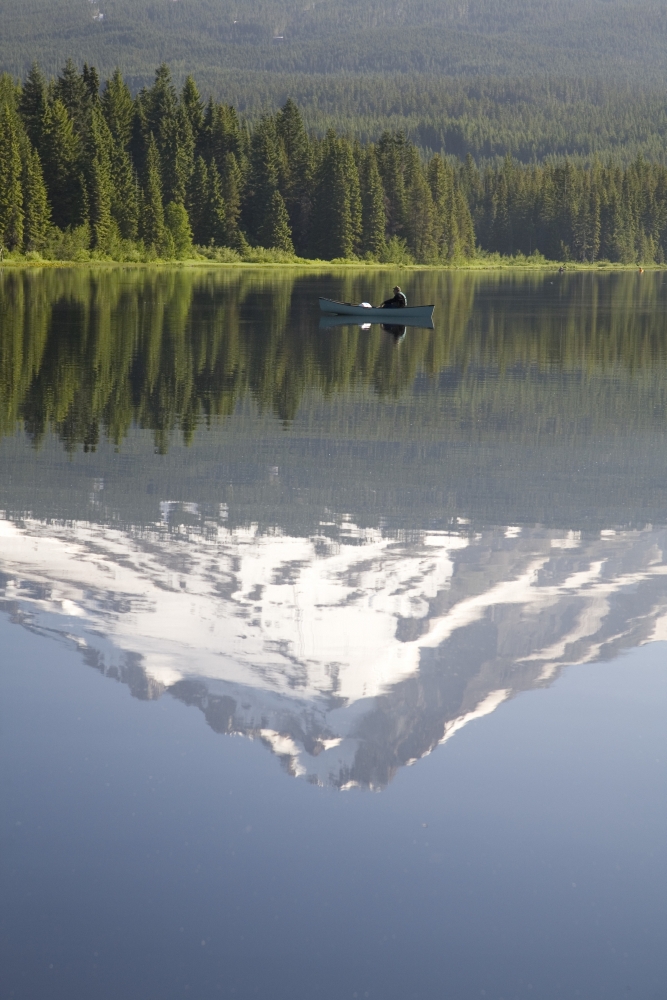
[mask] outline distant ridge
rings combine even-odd
[[[291,0],[247,0],[242,4],[223,0],[0,0],[0,69],[21,76],[34,59],[49,73],[55,73],[68,57],[94,63],[105,76],[119,64],[125,74],[149,80],[157,64],[167,60],[176,71],[216,74],[234,68],[275,73],[344,73],[411,72],[445,74],[521,75],[552,74],[661,82],[665,76],[664,52],[667,34],[663,5],[652,0],[562,0],[558,3],[529,0],[369,0],[325,0],[315,3]]]

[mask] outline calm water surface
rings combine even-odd
[[[148,270],[0,272],[0,997],[23,1000],[170,1000],[182,997],[410,1000],[667,998],[667,794],[667,275],[554,275]],[[411,303],[436,302],[435,330],[408,330],[404,337],[348,326],[320,330],[317,297],[378,301],[398,279]]]

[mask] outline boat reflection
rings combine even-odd
[[[345,516],[321,523],[316,534],[300,537],[249,527],[228,529],[222,517],[178,526],[180,504],[163,503],[161,519],[149,528],[126,528],[80,521],[0,520],[0,609],[18,624],[77,647],[87,664],[128,686],[136,697],[150,699],[167,693],[200,710],[213,730],[261,740],[291,775],[334,788],[383,788],[401,766],[412,764],[451,738],[462,726],[489,713],[515,694],[549,684],[565,665],[610,658],[630,647],[667,636],[667,528],[581,533],[514,526],[473,531],[464,524],[450,530],[387,534],[380,529],[361,529]],[[196,504],[187,505],[196,520]]]
[[[319,329],[324,330],[339,327],[350,327],[357,326],[363,329],[370,329],[373,325],[379,326],[384,330],[395,329],[393,325],[379,323],[379,321],[367,322],[362,324],[353,322],[352,317],[346,316],[329,316],[325,315],[320,318],[319,323]],[[408,327],[416,329],[434,329],[433,323],[415,322],[411,322],[402,326],[403,332]]]

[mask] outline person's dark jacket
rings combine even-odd
[[[403,308],[407,306],[407,297],[401,292],[396,294],[391,298],[382,302],[382,308]]]

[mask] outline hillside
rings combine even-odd
[[[35,58],[52,74],[70,57],[95,63],[104,75],[118,65],[137,82],[148,80],[157,64],[168,60],[174,71],[208,73],[211,79],[230,68],[277,73],[418,73],[528,75],[545,74],[598,76],[657,82],[665,80],[664,53],[667,34],[663,5],[650,0],[563,0],[559,3],[537,0],[309,0],[231,0],[20,0],[0,0],[0,68],[21,76]]]

